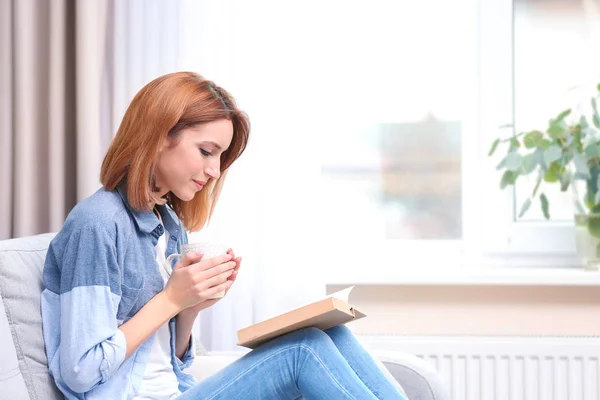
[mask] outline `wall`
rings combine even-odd
[[[361,334],[455,335],[566,335],[579,336],[600,335],[600,287],[587,287],[549,286],[543,287],[525,286],[426,286],[364,285],[355,287],[350,300],[357,308],[366,313],[369,317],[348,324],[354,332]],[[331,293],[345,286],[327,285],[327,293]]]

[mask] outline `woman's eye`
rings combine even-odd
[[[203,156],[209,156],[213,154],[201,148],[200,147],[200,151]]]

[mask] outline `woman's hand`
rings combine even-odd
[[[241,257],[236,257],[232,249],[230,249],[232,248],[228,249],[227,254],[231,255],[232,259],[235,263],[235,267],[233,273],[228,278],[228,280],[232,282],[232,284],[234,283],[238,275],[241,262]],[[228,287],[227,292],[229,289]]]
[[[234,272],[238,264],[230,254],[221,255],[204,260],[202,255],[194,252],[188,252],[176,263],[164,290],[167,297],[180,311],[197,305],[206,301],[212,296],[217,293],[224,290],[228,290],[232,283],[229,278]],[[207,307],[213,304],[203,305]]]
[[[209,299],[197,304],[182,311],[182,313],[187,314],[198,314],[202,310],[208,308],[212,306],[223,298],[217,298],[215,299]],[[231,247],[226,254],[231,255],[232,259],[235,263],[234,269],[231,275],[227,279],[230,283],[230,287],[226,289],[225,294],[226,295],[231,286],[238,276],[238,272],[241,264],[241,257],[236,257]]]

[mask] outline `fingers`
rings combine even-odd
[[[210,288],[205,291],[205,295],[209,298],[218,293],[222,291],[227,291],[231,286],[232,282],[227,280],[226,281],[216,286],[214,286]]]
[[[203,255],[202,253],[192,252],[187,252],[187,253],[183,255],[180,259],[175,265],[174,269],[179,268],[185,267],[199,262],[202,259]]]
[[[226,263],[234,258],[232,256],[231,254],[224,254],[222,255],[217,256],[204,260],[204,262],[200,263],[200,269],[203,270],[207,270],[216,266]]]
[[[235,262],[235,266],[234,270],[232,274],[228,279],[234,282],[237,277],[238,273],[241,263],[241,257],[238,257],[233,260]]]
[[[232,274],[229,276],[228,280],[232,282],[233,283],[237,277],[238,273],[238,272],[234,270]]]
[[[236,265],[234,261],[229,261],[224,263],[223,263],[211,268],[205,269],[199,269],[196,275],[194,275],[198,277],[197,281],[204,281],[212,278],[224,273],[233,273]],[[200,263],[196,265],[201,265]]]
[[[228,281],[229,275],[230,277],[233,272],[232,268],[231,269],[224,272],[219,273],[219,274],[207,279],[203,282],[203,286],[209,288],[205,290],[211,290],[213,287],[225,284],[228,284],[229,280]],[[215,293],[219,292],[219,290],[218,289]]]

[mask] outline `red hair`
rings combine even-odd
[[[228,168],[244,151],[249,137],[250,125],[247,115],[237,108],[234,98],[226,91],[212,82],[195,73],[189,72],[179,72],[162,76],[150,82],[136,94],[125,114],[115,137],[112,142],[102,163],[100,180],[107,190],[114,190],[122,183],[126,183],[127,198],[131,207],[137,210],[149,210],[149,204],[169,204],[189,231],[200,230],[206,223],[214,211]],[[205,123],[216,121],[222,119],[231,120],[233,127],[233,136],[230,146],[221,156],[221,176],[216,180],[210,180],[202,190],[190,201],[186,202],[169,193],[166,200],[158,197],[157,193],[153,191],[153,173],[161,145],[168,139],[176,140],[183,129]]]

